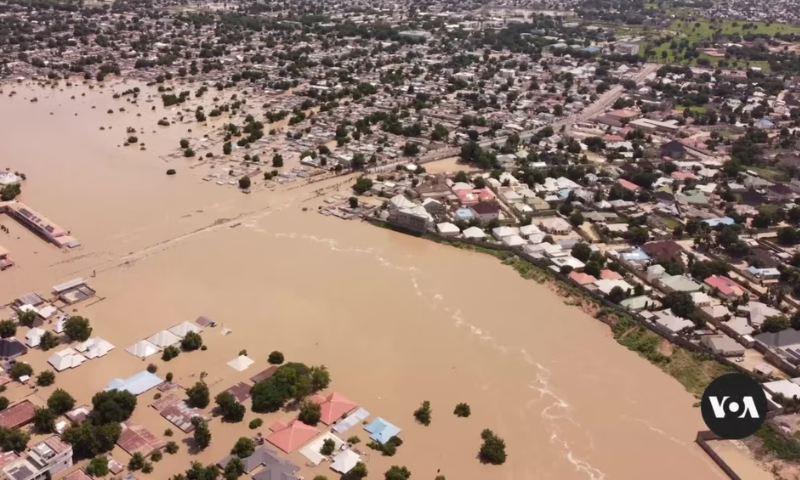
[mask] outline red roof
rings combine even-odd
[[[622,187],[628,190],[633,191],[635,192],[640,190],[642,188],[637,185],[629,181],[624,179],[622,179],[618,180],[618,182]]]
[[[304,424],[298,420],[294,420],[284,429],[276,432],[268,436],[267,440],[278,448],[286,453],[290,453],[296,450],[316,436],[320,432],[317,428]]]
[[[605,269],[601,271],[601,279],[606,280],[620,280],[624,278],[618,273],[614,271],[607,269]]]
[[[319,404],[321,408],[321,422],[327,425],[331,425],[351,411],[355,409],[357,405],[348,399],[337,393],[333,393],[326,398],[322,399],[324,401],[319,402],[320,398],[312,399],[313,402]]]
[[[731,295],[742,296],[744,292],[741,286],[728,277],[722,276],[711,276],[706,278],[704,282],[711,287],[717,289],[722,295]]]
[[[597,280],[594,276],[580,272],[574,271],[574,270],[570,273],[569,277],[573,280],[580,285],[586,285],[593,284],[597,282]]]
[[[0,427],[11,429],[15,429],[30,423],[34,417],[35,406],[28,400],[25,400],[17,404],[0,413]]]

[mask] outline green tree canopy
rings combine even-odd
[[[88,319],[80,316],[72,316],[67,319],[64,324],[64,332],[69,339],[73,341],[86,341],[91,337],[92,329]]]
[[[96,393],[92,399],[93,409],[91,415],[92,420],[95,424],[100,425],[111,423],[119,423],[129,419],[136,407],[137,403],[136,396],[127,391],[117,390]]]

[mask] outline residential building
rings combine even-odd
[[[706,335],[700,338],[700,343],[705,346],[714,353],[724,356],[743,356],[745,353],[745,348],[730,337],[723,334],[718,334],[714,335]]]
[[[485,224],[493,220],[499,220],[500,208],[496,203],[484,202],[479,202],[471,207],[475,217]]]
[[[731,279],[725,276],[712,275],[704,280],[704,283],[716,291],[720,297],[729,300],[733,300],[742,296],[746,292],[743,288]]]
[[[72,459],[73,452],[72,447],[55,435],[32,447],[25,457],[20,458],[2,467],[3,480],[39,480],[50,478],[73,466]]]

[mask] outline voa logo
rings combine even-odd
[[[766,418],[767,410],[767,402],[766,395],[760,384],[746,375],[735,373],[721,376],[716,379],[706,388],[701,401],[701,413],[706,424],[711,431],[720,437],[726,439],[742,439],[754,434],[763,424]]]

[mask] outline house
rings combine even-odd
[[[515,247],[524,245],[528,242],[517,234],[512,235],[506,236],[501,239],[502,243],[510,247]]]
[[[431,198],[426,198],[422,203],[423,208],[432,216],[437,217],[443,217],[446,213],[446,209],[444,205],[439,201],[435,199]]]
[[[493,220],[499,219],[500,208],[496,203],[484,202],[480,202],[472,206],[471,210],[472,210],[476,218],[477,218],[483,223],[487,223]]]
[[[745,353],[745,347],[741,345],[727,335],[721,334],[717,334],[715,335],[706,335],[700,338],[700,343],[705,346],[714,353],[724,356],[743,356]]]
[[[733,300],[742,296],[746,292],[743,288],[731,279],[725,276],[712,275],[704,280],[704,283],[716,291],[720,297],[729,300]]]
[[[774,316],[782,315],[782,312],[770,306],[758,301],[751,301],[745,305],[739,305],[737,308],[737,314],[750,318],[750,324],[756,327],[760,327],[766,318]]]
[[[705,293],[701,291],[693,292],[692,291],[691,296],[693,301],[696,307],[700,308],[707,307],[711,305],[712,299]]]
[[[651,283],[660,278],[664,276],[666,272],[663,266],[659,264],[654,264],[647,268],[646,275],[647,281]]]
[[[537,226],[533,225],[525,225],[519,228],[519,232],[520,236],[527,239],[531,243],[541,243],[543,240],[545,235]]]
[[[463,238],[474,239],[482,239],[486,237],[486,235],[484,231],[477,227],[473,226],[466,229],[462,232]]]
[[[492,234],[497,240],[501,240],[505,237],[513,235],[518,235],[520,230],[516,227],[501,226],[503,227],[497,227],[492,230]]]
[[[618,179],[618,184],[627,190],[631,191],[632,192],[637,192],[641,190],[641,187],[629,181],[624,179],[620,179],[619,181]]]
[[[667,293],[672,292],[685,292],[690,293],[699,291],[703,287],[692,279],[684,275],[665,275],[657,280],[656,283],[661,285],[662,287]]]
[[[628,310],[636,312],[637,311],[646,310],[652,306],[659,306],[659,303],[655,300],[645,295],[637,296],[630,297],[625,299],[620,302],[620,306]]]
[[[694,325],[692,321],[676,316],[668,309],[654,312],[646,312],[644,315],[647,319],[658,325],[672,333],[678,333],[693,328]]]
[[[249,456],[242,459],[244,466],[244,473],[249,474],[264,466],[264,471],[277,469],[286,471],[293,476],[300,468],[292,462],[288,460],[284,460],[273,450],[263,447],[259,447]],[[217,463],[218,467],[224,470],[227,465],[235,456],[229,455]],[[271,478],[284,480],[289,477],[281,476]]]
[[[679,244],[673,241],[663,241],[659,242],[650,242],[645,244],[641,248],[645,253],[657,263],[669,261],[680,261],[680,254],[683,250]]]
[[[760,280],[778,280],[780,277],[780,271],[776,268],[758,268],[754,266],[750,266],[747,271],[756,278]]]
[[[569,278],[575,282],[579,285],[584,286],[594,284],[599,280],[591,275],[573,270],[569,273]]]
[[[558,217],[543,217],[538,219],[538,225],[543,231],[551,234],[562,235],[569,234],[572,230],[571,225],[565,219]]]
[[[668,157],[675,160],[683,160],[687,154],[687,150],[685,146],[681,143],[675,140],[662,144],[660,151],[662,157]]]
[[[6,360],[10,360],[27,353],[27,348],[23,344],[12,338],[13,339],[0,339],[0,359]]]
[[[437,231],[441,234],[449,237],[453,236],[457,236],[460,232],[459,228],[455,225],[449,222],[443,222],[445,223],[440,223],[436,225]]]
[[[25,456],[3,466],[2,470],[3,478],[7,480],[37,480],[53,477],[57,474],[70,468],[73,464],[72,459],[73,451],[71,445],[64,442],[57,436],[52,436],[31,448]]]
[[[33,403],[28,400],[23,400],[0,413],[0,427],[8,429],[16,429],[28,424],[33,421],[36,408]]]

